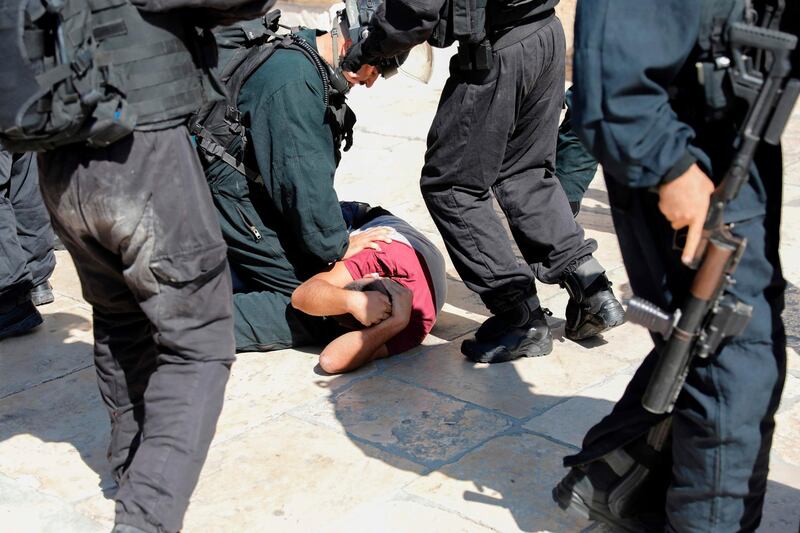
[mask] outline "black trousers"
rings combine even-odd
[[[49,217],[41,198],[36,160],[34,154],[12,154],[0,149],[0,311],[4,303],[15,301],[29,291],[34,286],[47,281],[55,268],[54,239]]]
[[[213,436],[234,354],[231,288],[225,247],[202,170],[185,127],[153,132],[138,132],[102,150],[71,146],[39,156],[42,191],[55,228],[75,262],[85,298],[93,307],[96,367],[100,391],[111,420],[110,462],[119,487],[116,497],[116,521],[148,531],[178,532]]]
[[[454,265],[465,284],[479,295],[492,313],[502,312],[535,295],[535,278],[545,283],[555,283],[590,257],[596,248],[596,242],[586,238],[574,219],[564,192],[553,172],[559,116],[563,104],[565,40],[560,21],[553,16],[546,24],[539,22],[511,30],[518,39],[495,48],[493,69],[484,75],[459,71],[456,57],[451,62],[450,77],[445,86],[427,141],[428,147],[421,179],[421,190],[428,209],[441,234]],[[506,231],[494,209],[493,195],[503,212],[526,263],[518,261]]]

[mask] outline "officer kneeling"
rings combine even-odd
[[[340,332],[336,322],[298,312],[291,304],[292,292],[306,280],[333,264],[389,238],[390,230],[377,227],[350,237],[333,184],[342,144],[345,151],[351,146],[355,117],[344,99],[351,86],[338,69],[339,60],[359,36],[360,20],[368,20],[375,3],[371,0],[349,0],[348,9],[337,14],[337,23],[330,33],[301,27],[288,34],[278,34],[278,13],[272,13],[262,21],[253,21],[214,29],[221,52],[220,71],[228,91],[229,101],[202,109],[191,125],[205,163],[205,172],[227,248],[227,254],[236,281],[233,298],[236,351],[267,351],[328,342]],[[367,65],[361,71],[369,88],[382,71]],[[350,21],[348,13],[357,13],[356,20]]]

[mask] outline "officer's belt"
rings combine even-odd
[[[493,51],[500,50],[523,40],[532,34],[542,29],[555,19],[556,15],[554,10],[551,10],[520,21],[513,27],[501,30],[495,30],[491,31],[489,36]]]

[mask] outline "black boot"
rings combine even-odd
[[[545,316],[550,313],[538,306],[538,299],[527,301],[510,310],[487,319],[476,332],[474,339],[464,340],[461,346],[462,353],[472,362],[497,363],[509,361],[522,357],[536,357],[549,354],[553,348],[552,336]]]
[[[670,443],[671,419],[665,419],[647,432],[621,448],[617,448],[589,462],[574,464],[575,456],[566,458],[564,463],[573,467],[552,491],[553,498],[560,508],[587,519],[603,522],[613,530],[629,533],[646,533],[663,530],[666,521],[664,509],[667,491],[670,484],[672,467]]]
[[[5,338],[23,334],[42,324],[43,320],[41,316],[29,297],[22,299],[12,307],[8,308],[4,311],[0,312],[0,340]]]
[[[607,330],[622,324],[624,320],[624,309],[613,293],[610,282],[605,275],[603,268],[595,259],[591,258],[565,277],[560,284],[566,288],[570,296],[566,311],[565,336],[569,339],[575,341],[586,339]]]
[[[54,301],[54,297],[51,284],[47,281],[46,281],[34,287],[31,292],[31,300],[35,306],[39,306],[51,303]]]
[[[588,465],[581,467],[573,467],[552,491],[553,499],[561,509],[581,518],[604,523],[611,531],[629,533],[649,533],[655,531],[663,531],[663,519],[659,520],[659,516],[620,516],[610,507],[608,502],[609,494],[617,488],[609,481],[618,479],[609,468],[608,473],[600,472],[607,465],[603,465],[596,468]]]

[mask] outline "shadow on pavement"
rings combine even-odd
[[[337,392],[329,397],[336,419],[351,440],[366,456],[379,459],[396,468],[403,468],[404,458],[424,467],[423,475],[404,489],[406,493],[432,501],[435,505],[501,530],[504,517],[498,518],[497,511],[487,510],[485,506],[507,509],[516,528],[523,531],[574,531],[589,525],[562,512],[551,499],[550,491],[566,472],[561,463],[563,456],[576,452],[575,446],[555,439],[552,435],[577,436],[583,431],[569,428],[570,419],[554,423],[565,427],[526,427],[532,417],[573,398],[536,394],[535,385],[525,381],[513,364],[475,365],[463,359],[455,348],[439,345],[427,347],[421,354],[408,357],[400,356],[402,362],[389,366],[382,373],[367,376],[339,389],[334,382],[329,385]],[[580,402],[574,406],[589,417],[581,416],[578,425],[596,422],[612,408],[612,402],[601,399],[578,397]],[[420,374],[429,375],[438,368],[452,374],[463,385],[463,394],[448,388],[452,383],[427,387],[425,378],[408,370],[417,363],[423,366]],[[518,418],[491,407],[494,395],[506,395],[510,398],[523,399],[533,407]],[[431,358],[449,358],[444,365],[431,364]],[[453,481],[441,483],[440,474]]]
[[[77,452],[84,463],[97,474],[99,487],[107,497],[115,488],[106,457],[109,429],[108,416],[99,396],[92,360],[92,344],[83,340],[75,340],[70,331],[88,325],[88,320],[82,316],[62,312],[46,315],[44,326],[26,335],[2,341],[8,348],[3,355],[3,364],[20,369],[11,378],[20,382],[13,392],[0,400],[0,463],[5,471],[38,478],[42,486],[63,486],[67,496],[75,496],[69,491],[80,492],[85,489],[90,496],[97,489],[82,483],[85,476],[75,471],[75,466],[58,452],[58,456],[48,455],[52,449],[44,450],[36,440],[16,437],[30,436],[44,443],[67,443]],[[62,353],[72,367],[63,367],[58,359]],[[22,350],[13,348],[28,345],[41,348],[41,352],[29,348]],[[25,461],[26,456],[38,458],[29,465]],[[48,329],[48,323],[58,325]],[[54,376],[53,367],[58,369]]]

